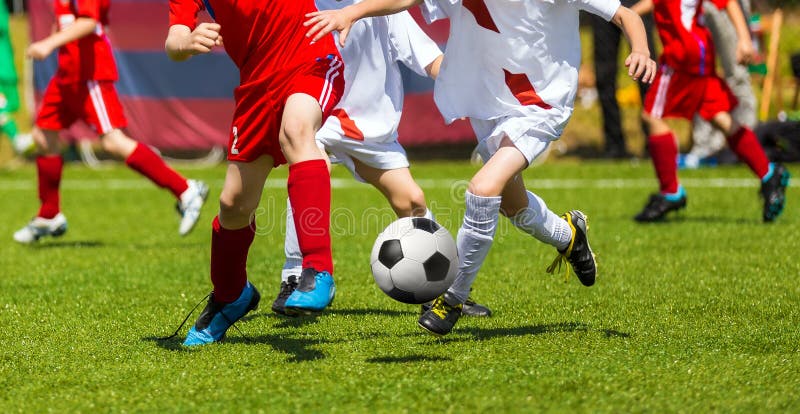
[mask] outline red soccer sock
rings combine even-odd
[[[38,175],[38,192],[41,203],[40,209],[37,215],[40,217],[50,219],[56,216],[60,211],[60,196],[59,192],[63,166],[63,158],[59,155],[53,156],[40,156],[36,158],[36,162]]]
[[[730,147],[739,158],[747,164],[750,168],[759,178],[763,178],[769,170],[769,161],[762,147],[753,131],[746,127],[742,127],[726,139]]]
[[[213,286],[214,298],[215,302],[231,303],[239,297],[247,282],[246,264],[249,250],[255,235],[255,221],[243,228],[232,230],[223,228],[219,221],[219,217],[215,216],[212,225],[211,260],[211,278]]]
[[[677,192],[679,188],[679,183],[677,173],[677,164],[678,148],[676,138],[672,132],[668,132],[660,135],[652,135],[648,137],[649,149],[660,186],[660,192],[663,194],[673,194]]]
[[[187,180],[174,170],[167,165],[161,158],[146,145],[137,142],[137,146],[125,161],[128,166],[149,179],[160,187],[168,189],[174,194],[176,198],[180,198],[181,194],[188,188]]]
[[[299,245],[303,258],[303,268],[313,268],[318,271],[326,271],[333,275],[333,266],[331,253],[330,230],[330,214],[331,192],[329,172],[325,161],[320,159],[301,162],[290,166],[287,184],[289,197],[293,212],[293,217]]]

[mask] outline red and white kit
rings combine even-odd
[[[409,163],[404,150],[397,140],[397,131],[402,111],[404,94],[399,61],[421,76],[427,76],[426,67],[442,54],[441,50],[422,30],[407,11],[393,15],[376,17],[359,20],[351,29],[348,41],[340,53],[345,64],[344,75],[346,86],[340,101],[316,136],[318,144],[340,161],[344,163],[357,179],[352,157],[372,167],[386,170],[409,167]],[[353,1],[317,0],[317,6],[322,10],[343,8]]]
[[[715,50],[710,32],[703,24],[702,0],[654,0],[654,17],[663,46],[659,70],[645,99],[644,111],[655,118],[666,118],[675,117],[692,119],[696,113],[708,120],[718,113],[731,111],[737,104],[737,100],[728,86],[715,72]],[[724,8],[729,0],[711,0],[715,7]]]
[[[558,139],[572,114],[580,60],[580,42],[578,28],[579,10],[584,10],[610,21],[620,6],[619,0],[577,0],[573,1],[533,0],[498,2],[482,0],[424,0],[423,13],[429,22],[450,18],[450,34],[441,70],[435,85],[435,100],[447,123],[462,117],[469,117],[479,141],[478,151],[485,160],[495,153],[503,136],[508,136],[530,162],[545,150],[552,140]]]
[[[49,130],[61,130],[67,128],[79,119],[83,120],[99,133],[104,134],[114,129],[126,126],[127,122],[113,83],[119,78],[110,43],[105,33],[105,28],[108,24],[108,14],[111,0],[78,0],[72,1],[54,0],[54,8],[59,30],[63,30],[73,24],[77,18],[86,17],[94,19],[98,22],[95,32],[65,45],[58,49],[58,70],[45,91],[36,120],[37,127]]]
[[[220,25],[225,49],[240,71],[240,85],[234,92],[236,107],[233,119],[228,150],[228,159],[232,161],[250,162],[265,154],[272,155],[276,165],[286,163],[278,142],[283,107],[287,98],[293,93],[304,93],[316,98],[322,108],[324,118],[328,116],[342,94],[344,87],[341,60],[332,36],[328,36],[313,44],[304,36],[303,23],[306,14],[317,10],[313,0],[273,1],[254,1],[208,0],[209,12]],[[195,29],[197,12],[207,8],[202,0],[170,0],[170,25],[180,24]]]

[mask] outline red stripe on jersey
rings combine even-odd
[[[513,74],[504,69],[505,75],[505,82],[511,91],[521,104],[526,106],[535,105],[550,110],[551,106],[545,103],[539,96],[534,89],[526,74]]]
[[[345,136],[353,139],[360,140],[364,140],[364,135],[362,131],[358,128],[353,120],[349,116],[344,109],[337,108],[332,111],[331,115],[332,115],[339,119],[341,127]]]
[[[483,27],[489,30],[499,33],[499,30],[494,22],[484,1],[485,0],[463,0],[464,7],[470,11],[474,16],[479,26]]]

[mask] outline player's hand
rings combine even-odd
[[[53,52],[53,48],[46,42],[42,41],[38,41],[31,44],[27,49],[26,54],[27,56],[36,60],[43,60]]]
[[[628,74],[635,80],[640,80],[645,83],[652,83],[655,76],[657,67],[656,62],[649,57],[649,52],[645,53],[632,51],[625,61],[625,66],[628,67]]]
[[[214,46],[220,46],[222,43],[222,37],[220,34],[221,26],[216,23],[201,23],[193,30],[187,40],[187,43],[183,49],[192,55],[208,53],[211,51]]]
[[[302,25],[306,27],[311,26],[307,32],[305,37],[312,37],[312,44],[335,30],[339,32],[339,44],[343,47],[348,34],[353,23],[352,17],[351,19],[345,9],[338,10],[329,10],[313,12],[305,15],[309,18]]]
[[[752,42],[746,40],[742,40],[737,42],[736,53],[736,58],[738,63],[743,64],[748,64],[752,62],[755,56],[755,51],[753,47]]]

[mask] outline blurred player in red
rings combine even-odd
[[[711,34],[703,24],[701,0],[641,0],[632,9],[642,15],[652,11],[663,47],[658,74],[645,99],[643,118],[649,125],[650,134],[648,138],[649,148],[660,185],[660,192],[652,195],[642,211],[634,217],[639,222],[661,221],[668,212],[685,208],[687,203],[686,192],[677,179],[677,164],[678,149],[676,137],[663,118],[684,118],[691,121],[696,114],[709,121],[726,136],[728,144],[741,160],[745,162],[761,181],[761,194],[764,200],[762,217],[765,222],[771,222],[782,212],[785,202],[785,192],[789,179],[789,172],[782,164],[771,164],[752,130],[737,123],[731,116],[731,111],[738,103],[725,81],[715,73],[715,53]],[[751,39],[738,0],[710,0],[718,8],[726,10],[736,29],[738,40],[736,50],[738,62],[747,62],[754,54]]]
[[[109,0],[87,0],[67,1],[55,0],[54,4],[58,30],[46,38],[31,44],[27,51],[27,56],[41,61],[58,49],[58,69],[44,93],[32,134],[41,154],[36,159],[38,178],[38,190],[41,206],[36,216],[23,228],[14,234],[14,239],[21,243],[32,243],[45,236],[61,236],[67,229],[67,221],[60,209],[60,184],[63,168],[59,132],[68,128],[77,120],[83,120],[98,133],[104,149],[125,161],[128,166],[175,195],[182,217],[179,229],[180,236],[188,234],[196,223],[208,192],[207,186],[202,182],[186,179],[172,169],[150,148],[133,140],[121,130],[127,123],[114,84],[118,76],[109,40],[104,31],[108,24]]]
[[[220,211],[213,223],[211,254],[211,277],[213,291],[206,307],[188,334],[184,346],[200,345],[221,340],[231,325],[259,304],[260,294],[247,280],[246,263],[249,249],[255,234],[254,212],[259,203],[266,178],[273,167],[289,163],[288,193],[303,261],[298,287],[292,294],[292,305],[300,311],[320,311],[329,305],[335,294],[329,232],[330,214],[330,180],[324,155],[315,143],[315,134],[337,103],[344,89],[343,65],[331,35],[312,45],[304,35],[302,25],[306,14],[317,10],[313,0],[275,0],[267,2],[248,0],[170,0],[170,27],[165,46],[168,55],[175,60],[183,60],[193,55],[209,52],[224,39],[225,50],[240,70],[240,85],[234,93],[236,103],[228,149],[229,166],[220,200]],[[206,10],[217,22],[197,24],[197,13]]]

